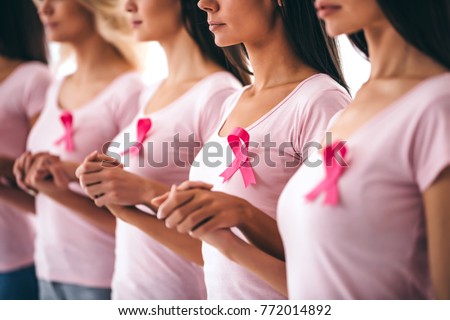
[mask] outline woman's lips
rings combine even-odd
[[[135,20],[131,22],[133,28],[137,28],[141,25],[142,25],[143,22],[139,20]]]
[[[48,22],[44,24],[45,28],[49,29],[53,29],[57,27],[58,23],[54,22]]]
[[[341,6],[333,4],[326,3],[319,1],[317,1],[315,6],[316,6],[317,13],[319,18],[323,19],[335,13],[341,9]]]
[[[209,22],[209,30],[212,32],[216,31],[222,27],[226,25],[225,24],[216,22]]]

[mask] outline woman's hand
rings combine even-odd
[[[155,207],[159,207],[158,214],[158,219],[165,219],[166,227],[175,228],[182,233],[188,233],[193,237],[202,239],[206,235],[217,230],[235,227],[239,228],[249,242],[253,245],[277,259],[284,260],[284,248],[277,224],[274,219],[245,200],[225,193],[211,191],[213,186],[205,183],[188,181],[175,188],[173,186],[171,192],[155,199],[151,202]]]
[[[213,185],[202,182],[192,181],[185,181],[178,186],[177,185],[176,190],[183,191],[191,189],[197,189],[212,190],[213,186]],[[166,192],[166,193],[151,200],[151,204],[158,208],[160,206],[168,199],[170,192]]]
[[[28,193],[32,193],[36,191],[31,189],[31,186],[27,185],[25,180],[26,178],[27,173],[31,167],[35,158],[32,154],[32,153],[28,151],[24,153],[14,162],[13,171],[14,177],[15,175],[16,182],[19,188]]]
[[[40,182],[47,181],[51,180],[52,176],[51,177],[50,167],[53,162],[60,161],[58,157],[47,154],[42,154],[40,155],[34,156],[34,161],[29,169],[26,174],[25,181],[26,185],[30,186],[35,189],[37,189],[37,184]]]
[[[37,182],[48,179],[51,177],[50,167],[52,163],[59,160],[59,158],[48,153],[38,153],[33,155],[29,152],[26,152],[19,157],[15,162],[13,170],[16,180],[18,186],[27,193],[34,194],[38,191],[36,187]]]
[[[77,169],[76,174],[84,191],[95,203],[99,207],[112,205],[129,206],[140,204],[144,204],[151,199],[153,194],[161,194],[167,190],[162,185],[140,177],[124,170],[122,165],[113,158],[98,153],[94,153],[87,157],[81,166]]]
[[[220,192],[215,192],[202,188],[187,189],[183,191],[178,190],[173,186],[165,202],[159,208],[157,215],[158,219],[164,219],[167,227],[172,229],[176,228],[179,233],[189,233],[192,237],[200,239],[209,233],[222,229],[228,229],[232,227],[242,227],[245,223],[251,219],[251,205],[243,199]],[[185,189],[189,184],[185,184]]]

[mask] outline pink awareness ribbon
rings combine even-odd
[[[247,155],[248,154],[249,142],[250,138],[249,134],[245,129],[237,127],[232,132],[227,139],[230,146],[235,156],[235,159],[232,163],[220,176],[224,178],[223,183],[227,182],[239,169],[240,171],[246,188],[252,184],[256,184],[256,182],[252,166]],[[241,144],[241,140],[243,141],[243,145]]]
[[[70,152],[74,151],[73,132],[73,116],[71,112],[67,111],[66,111],[61,114],[60,119],[64,127],[65,131],[64,135],[59,139],[55,142],[55,145],[58,145],[64,142],[65,144],[65,150],[69,152]]]
[[[138,155],[140,152],[142,148],[142,144],[143,144],[146,138],[148,133],[151,129],[152,125],[152,121],[148,118],[143,118],[138,120],[137,125],[137,140],[139,141],[132,146],[121,153],[122,156],[128,153],[132,155]]]
[[[338,141],[327,147],[324,151],[325,167],[326,175],[323,181],[306,196],[307,201],[311,202],[324,192],[326,193],[324,204],[327,204],[333,206],[337,205],[339,202],[339,192],[337,184],[340,177],[346,169],[347,165],[345,163],[341,165],[336,157],[336,152],[344,161],[347,153],[347,148],[345,147],[345,143],[341,141]]]

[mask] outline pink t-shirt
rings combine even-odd
[[[425,81],[382,111],[354,133],[346,144],[348,152],[346,159],[348,165],[336,183],[341,200],[336,206],[324,205],[324,195],[312,202],[305,202],[305,196],[326,177],[323,163],[316,167],[302,166],[285,188],[279,202],[279,226],[286,250],[289,299],[424,299],[432,297],[428,264],[424,213],[422,195],[444,168],[450,165],[450,94],[448,90],[450,83],[450,72]],[[311,162],[322,159],[321,152],[316,152],[311,157]]]
[[[37,223],[37,235],[35,259],[38,277],[44,280],[94,287],[110,288],[113,271],[115,240],[113,236],[102,231],[64,206],[40,193],[36,199]],[[34,152],[46,151],[59,156],[64,160],[81,163],[88,154],[95,150],[100,151],[105,143],[109,142],[124,128],[129,124],[137,113],[139,94],[143,86],[139,75],[133,71],[117,77],[108,87],[92,100],[81,108],[72,111],[73,119],[73,134],[74,152],[66,151],[65,144],[55,145],[56,141],[65,134],[65,130],[59,118],[63,112],[58,105],[58,98],[62,81],[55,82],[49,90],[45,107],[38,121],[30,134],[28,145],[29,150]],[[84,195],[77,183],[73,183],[70,188],[75,192]]]
[[[241,173],[237,171],[228,182],[223,183],[221,175],[234,157],[226,138],[218,135],[219,129],[234,107],[245,89],[227,100],[227,111],[220,125],[197,157],[190,173],[190,181],[203,181],[214,185],[214,190],[234,195],[245,199],[276,220],[276,208],[279,195],[290,178],[302,163],[301,155],[306,142],[315,141],[323,134],[331,117],[349,103],[350,99],[346,91],[327,75],[319,74],[309,78],[298,85],[296,89],[279,104],[253,124],[246,129],[250,136],[250,144],[249,153],[251,157],[256,183],[246,188]],[[208,299],[261,299],[272,300],[285,298],[262,280],[241,266],[229,260],[213,247],[203,243],[203,250],[205,277]],[[244,240],[246,238],[235,228],[235,233]],[[269,141],[276,145],[269,148]]]
[[[47,89],[51,81],[51,75],[44,64],[37,62],[28,62],[20,65],[10,76],[0,83],[0,156],[16,159],[25,151],[27,138],[29,131],[29,120],[40,112],[44,106]],[[14,270],[32,264],[34,251],[34,218],[12,207],[0,203],[0,273]]]
[[[152,126],[143,145],[141,156],[122,156],[125,169],[137,175],[158,181],[167,185],[178,184],[189,179],[190,164],[207,138],[212,134],[222,115],[224,100],[242,86],[229,72],[219,72],[205,78],[178,99],[163,109],[147,115],[143,112],[159,85],[152,86],[142,94],[141,111],[131,125],[114,140],[121,146],[109,148],[109,155],[119,155],[124,149],[125,135],[129,135],[131,141],[137,141],[137,121],[144,118],[152,120]],[[203,276],[203,269],[175,253],[137,228],[122,221],[118,221],[116,236],[116,260],[113,281],[113,299],[151,299],[166,300],[206,299],[206,292]],[[186,147],[178,149],[172,145],[175,140],[185,144],[190,140],[191,148]],[[155,214],[142,206],[137,207],[150,214]]]

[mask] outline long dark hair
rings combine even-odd
[[[31,0],[0,0],[0,55],[12,59],[27,61],[39,61],[46,64],[48,63],[47,56],[47,47],[45,39],[44,29],[37,13],[37,10]]]
[[[415,0],[377,0],[378,4],[386,17],[400,35],[410,44],[450,70],[450,39],[448,31],[450,28],[450,1],[446,0],[435,0],[431,1]],[[369,58],[367,42],[363,31],[359,32],[349,36],[350,39],[357,48]]]
[[[230,72],[244,85],[250,84],[250,73],[247,68],[246,58],[242,57],[237,54],[232,55],[233,61],[228,58],[222,49],[216,46],[214,36],[210,31],[207,21],[207,13],[197,7],[197,0],[180,0],[182,7],[182,16],[184,24],[190,35],[199,46],[204,55],[219,65]],[[233,52],[238,52],[239,48],[229,48]]]
[[[343,75],[341,67],[339,51],[335,40],[327,35],[324,23],[318,19],[314,4],[314,0],[281,0],[281,6],[279,6],[277,0],[273,0],[274,5],[280,12],[289,41],[292,48],[301,61],[320,72],[327,74],[341,85],[348,90],[348,86]],[[227,48],[225,50],[230,59],[239,67],[238,61],[247,56],[244,45],[240,46],[240,52],[236,53],[236,49],[231,50]],[[234,60],[236,56],[239,60]]]

